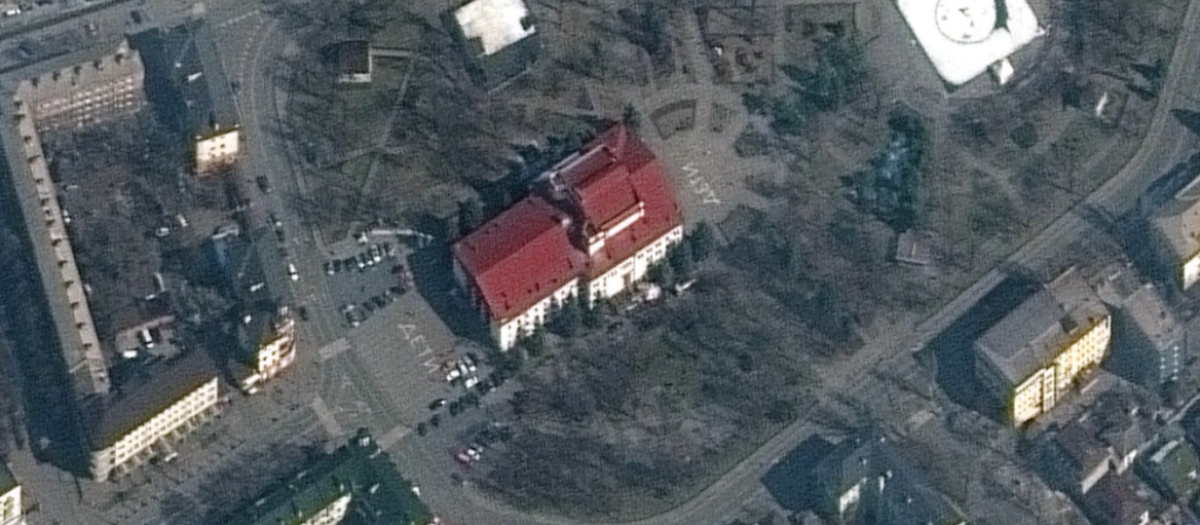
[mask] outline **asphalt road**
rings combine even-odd
[[[339,424],[367,424],[378,434],[403,435],[393,432],[413,422],[412,400],[397,400],[404,393],[381,386],[372,369],[379,368],[380,353],[395,346],[383,324],[369,337],[359,338],[343,352],[323,360],[320,349],[339,344],[346,332],[321,273],[327,250],[316,235],[306,232],[285,197],[305,190],[303,178],[293,168],[289,148],[272,131],[287,96],[275,85],[273,59],[286,53],[288,42],[269,17],[258,14],[256,2],[218,1],[203,4],[209,22],[223,29],[221,44],[229,76],[241,84],[238,100],[248,152],[241,168],[246,174],[266,174],[276,190],[263,201],[278,214],[288,235],[287,256],[300,269],[301,279],[290,283],[286,295],[297,304],[307,304],[311,320],[300,325],[301,351],[297,368],[310,371],[313,380],[286,381],[288,402],[315,402],[314,393],[328,404]],[[1182,95],[1200,83],[1196,54],[1200,52],[1200,32],[1184,30],[1176,47],[1160,103],[1142,146],[1127,166],[1086,201],[1118,214],[1130,208],[1153,179],[1192,150],[1196,141],[1169,116],[1168,110],[1193,104]],[[457,525],[574,524],[571,520],[518,512],[449,482],[443,443],[414,439],[398,440],[396,460],[417,483],[433,509]],[[789,426],[690,501],[666,513],[636,522],[640,525],[717,524],[738,510],[745,500],[762,490],[758,478],[778,459],[817,429],[805,421]],[[912,366],[908,350],[917,350],[999,282],[999,272],[991,272],[931,319],[915,329],[872,344],[828,371],[825,382],[853,395],[872,381],[862,381],[862,370],[886,363]],[[51,501],[64,509],[53,514],[60,523],[101,523],[103,518],[74,497],[71,480],[15,457],[14,468],[45,507]],[[1011,257],[1014,263],[1034,262],[1047,249],[1079,236],[1090,228],[1077,212],[1069,212]],[[268,433],[290,434],[308,431],[321,418],[306,410],[284,417],[246,437],[252,441]],[[196,12],[193,3],[161,0],[144,7],[157,24]],[[121,7],[90,14],[105,31],[127,30],[128,7]],[[1200,1],[1191,2],[1182,28],[1200,27]],[[58,26],[27,32],[34,39],[86,21],[73,19]],[[124,523],[150,522],[149,511],[144,510]],[[0,44],[0,52],[15,44],[15,39]],[[268,418],[257,412],[238,417]],[[46,512],[37,520],[50,524]],[[232,410],[241,411],[246,404],[238,403]]]
[[[1189,95],[1200,82],[1200,32],[1189,29],[1200,26],[1200,1],[1192,1],[1188,7],[1155,114],[1140,148],[1123,169],[1080,204],[1062,216],[1014,254],[1008,262],[1035,267],[1049,252],[1091,231],[1091,227],[1080,215],[1087,206],[1098,207],[1118,216],[1133,208],[1139,197],[1153,181],[1196,149],[1198,141],[1168,113],[1172,109],[1197,105]],[[639,525],[722,524],[762,488],[759,480],[772,464],[817,430],[803,420],[785,429],[694,498],[669,512],[635,522]],[[1000,271],[992,271],[926,322],[907,333],[897,333],[890,341],[880,341],[865,348],[827,373],[825,383],[852,395],[879,380],[864,377],[863,370],[887,362],[888,368],[911,370],[916,361],[910,357],[1004,279]],[[457,524],[576,524],[580,522],[554,517],[521,513],[492,501],[470,490],[449,483],[437,451],[426,450],[411,439],[397,456],[421,483],[423,497],[440,513]]]

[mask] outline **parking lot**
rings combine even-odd
[[[355,250],[346,252],[323,262],[323,278],[327,280],[330,302],[336,305],[344,321],[352,327],[356,327],[374,315],[374,313],[391,304],[410,287],[406,278],[406,270],[403,260],[406,252],[390,242],[359,244]]]

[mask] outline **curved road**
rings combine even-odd
[[[1197,63],[1200,52],[1200,32],[1187,30],[1200,26],[1200,0],[1193,0],[1188,7],[1156,111],[1140,148],[1123,169],[1080,204],[1067,212],[1014,254],[1009,261],[1023,264],[1033,262],[1045,249],[1079,237],[1090,228],[1078,213],[1086,207],[1099,207],[1118,216],[1133,208],[1138,198],[1152,182],[1195,147],[1197,140],[1170,116],[1169,110],[1179,107],[1192,87],[1200,84],[1200,70]],[[450,484],[444,451],[427,440],[406,439],[394,447],[396,462],[420,484],[422,495],[439,514],[458,525],[506,525],[526,524],[583,525],[570,519],[523,513],[492,501],[474,491]],[[814,432],[816,428],[801,420],[783,430],[689,501],[663,514],[638,521],[634,525],[692,525],[721,523],[763,488],[758,480],[773,463]],[[286,41],[267,32],[261,38],[248,71],[253,71],[241,104],[253,169],[269,173],[282,193],[300,190],[301,182],[290,165],[286,149],[270,129],[278,117],[276,105],[279,92],[273,84],[270,69],[262,63],[283,52]],[[895,349],[916,350],[948,325],[1000,281],[1000,273],[992,271],[921,326],[886,341],[877,341],[828,371],[824,381],[850,393],[861,388],[863,371],[886,361],[909,358],[910,352]],[[288,247],[292,256],[298,258],[303,274],[319,275],[321,251],[311,239]],[[325,344],[336,331],[336,319],[318,317],[313,337]],[[323,296],[322,290],[310,289],[303,280],[295,290],[299,298]],[[284,220],[289,232],[303,231],[293,213],[285,212]],[[314,314],[329,308],[311,308]]]

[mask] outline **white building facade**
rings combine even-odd
[[[214,376],[199,387],[103,448],[92,452],[91,459],[91,473],[96,480],[107,480],[114,472],[120,474],[139,466],[170,447],[170,442],[180,439],[196,426],[202,424],[219,409],[220,395],[218,378]],[[155,450],[156,445],[164,450]]]

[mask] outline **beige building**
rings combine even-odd
[[[987,331],[975,342],[976,374],[984,388],[1003,403],[1007,417],[1012,424],[1019,426],[1054,408],[1062,397],[1076,384],[1082,372],[1098,366],[1107,354],[1112,334],[1111,317],[1104,305],[1084,280],[1072,269],[1057,278]]]
[[[89,407],[93,418],[89,426],[91,447],[90,472],[94,479],[104,481],[123,475],[154,458],[170,461],[176,456],[173,446],[220,411],[220,395],[218,371],[201,351],[193,351],[148,370],[150,377],[140,383],[125,385],[121,393],[95,402],[100,406]]]
[[[241,153],[241,136],[233,87],[224,70],[223,63],[209,26],[202,21],[173,28],[157,34],[153,52],[147,48],[147,59],[155,64],[154,74],[168,76],[167,80],[173,84],[182,105],[180,112],[184,114],[183,129],[191,145],[193,171],[200,176],[215,174],[236,163]],[[167,70],[158,74],[159,67]]]
[[[1163,247],[1167,264],[1174,278],[1184,290],[1191,288],[1200,278],[1200,199],[1181,194],[1177,196],[1152,220]]]
[[[295,321],[285,311],[281,313],[264,328],[256,330],[250,326],[252,322],[245,323],[248,329],[259,334],[254,342],[249,361],[239,380],[239,388],[248,394],[255,394],[262,384],[276,377],[284,370],[292,365],[296,356],[296,338]]]
[[[139,52],[131,49],[127,41],[120,40],[104,55],[90,59],[70,54],[68,64],[54,64],[52,69],[19,81],[14,97],[18,107],[36,122],[37,132],[44,133],[60,130],[75,130],[138,111],[144,104],[144,69]]]
[[[25,525],[26,521],[23,510],[22,491],[20,486],[6,465],[0,464],[0,525]]]
[[[15,125],[3,130],[5,151],[26,222],[26,226],[37,253],[36,259],[50,306],[50,312],[57,329],[62,354],[76,392],[81,395],[107,393],[111,387],[107,366],[84,289],[84,285],[67,230],[63,211],[59,205],[58,192],[45,158],[38,130],[40,126],[34,117],[34,104],[16,104]],[[64,113],[57,115],[66,118]]]

